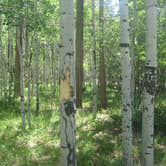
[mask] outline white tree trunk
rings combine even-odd
[[[120,0],[120,16],[121,28],[120,37],[121,57],[122,77],[122,116],[123,114],[122,123],[122,165],[127,166],[131,166],[132,164],[132,120],[131,101],[131,62],[129,48],[129,29],[128,10],[128,0]]]
[[[43,44],[43,79],[44,89],[46,86],[46,61],[45,63],[46,57],[46,44]]]
[[[146,0],[147,19],[146,20],[147,25],[146,38],[146,60],[145,73],[144,96],[143,101],[144,107],[142,117],[142,165],[145,166],[152,166],[154,165],[153,152],[153,148],[154,124],[154,107],[155,89],[156,79],[157,59],[157,0]]]
[[[38,31],[37,25],[38,27],[37,23],[38,11],[37,3],[38,5],[38,0],[35,0],[34,12],[35,18],[35,32],[36,30],[34,38],[35,40],[34,46],[35,52],[35,76],[36,92],[36,115],[40,114],[39,113],[39,49],[38,36],[37,29]]]
[[[92,91],[93,97],[93,115],[94,119],[96,117],[97,107],[97,93],[96,78],[96,37],[95,22],[95,1],[93,0],[91,1],[92,5],[92,37],[93,45],[92,60],[92,75],[93,89],[93,93]]]
[[[30,86],[31,78],[31,59],[32,59],[31,55],[29,55],[30,57],[28,67],[28,125],[30,129],[31,127],[31,84]]]
[[[2,84],[3,76],[3,69],[2,65],[3,67],[3,63],[4,62],[0,61],[0,78],[1,92],[1,101],[3,97],[3,82]],[[1,37],[2,33],[2,22],[1,13],[0,15],[0,57],[2,60],[2,41]]]
[[[14,61],[13,52],[13,30],[11,26],[7,26],[9,27],[8,34],[8,48],[7,46],[8,50],[9,65],[9,104],[11,101],[12,87],[13,83],[12,85],[13,81],[13,75],[14,77],[13,70],[13,65]]]
[[[61,141],[62,157],[62,161],[61,165],[64,166],[75,166],[77,165],[76,160],[76,152],[75,148],[76,144],[75,131],[75,75],[74,68],[75,70],[74,61],[74,11],[73,0],[61,0],[60,18],[61,40],[60,48],[61,66],[60,90],[60,106],[61,120],[60,129]]]
[[[53,85],[53,92],[57,91],[56,90],[56,86],[58,81],[57,72],[58,62],[58,58],[57,47],[53,45],[52,50],[52,59],[53,63],[52,61],[53,67],[52,65],[53,73],[52,71]]]
[[[28,64],[28,125],[30,129],[31,127],[31,66],[32,54],[30,50],[29,43],[29,30],[28,19],[29,11],[28,4],[28,0],[26,0],[26,6],[27,4],[26,9],[26,17],[25,21],[26,31],[26,35],[25,33],[26,38],[25,49],[26,55],[29,59]]]
[[[3,93],[2,91],[3,97],[2,95],[3,99],[3,103],[5,107],[7,103],[7,71],[6,64],[6,60],[3,47],[2,38],[2,28],[3,30],[2,22],[2,18],[0,14],[0,51],[1,65],[2,73],[1,71],[2,83],[2,89]]]

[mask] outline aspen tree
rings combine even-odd
[[[11,101],[12,90],[14,78],[14,56],[13,43],[14,45],[13,40],[14,28],[12,26],[12,21],[11,17],[8,17],[8,36],[7,47],[8,63],[9,78],[8,81],[9,79],[8,89],[8,93],[9,105]],[[9,0],[8,1],[8,8],[10,7],[10,3]],[[13,12],[13,9],[11,9],[11,12]]]
[[[9,104],[11,100],[12,89],[13,77],[13,59],[14,61],[13,57],[14,59],[13,50],[13,30],[11,26],[8,26],[9,30],[8,31],[8,52],[7,50],[8,54],[8,58],[9,62],[8,60],[9,70],[9,96],[8,94],[9,98]]]
[[[37,17],[38,13],[37,15],[38,10],[37,3],[38,5],[38,0],[35,0],[34,13],[35,17],[34,15],[35,19],[34,17],[35,21],[35,32],[36,30],[34,38],[35,40],[34,46],[35,50],[35,76],[36,92],[36,115],[40,114],[39,113],[39,49],[38,36],[37,29],[38,31],[37,25],[38,27],[37,22]]]
[[[21,21],[20,25],[17,27],[16,32],[16,39],[18,51],[19,56],[20,60],[20,94],[21,104],[21,108],[22,124],[22,128],[25,129],[26,125],[25,119],[26,121],[25,114],[24,98],[24,53],[25,55],[24,49],[23,32],[24,34],[23,29],[23,21]]]
[[[3,70],[2,65],[3,67],[3,63],[4,62],[0,61],[0,83],[1,89],[0,87],[1,97],[2,100],[3,96],[3,82],[2,84],[3,76]],[[1,13],[0,15],[0,57],[2,60],[2,41],[1,37],[2,31],[2,22]]]
[[[6,60],[3,47],[2,38],[2,28],[3,30],[2,22],[2,18],[0,14],[0,49],[1,67],[2,71],[1,73],[2,81],[1,85],[2,87],[3,105],[6,106],[7,102],[7,71]]]
[[[43,47],[43,80],[44,86],[45,88],[47,83],[46,78],[46,51],[47,53],[46,49],[46,45],[44,42]]]
[[[15,77],[14,81],[15,79],[14,85],[15,93],[15,97],[21,96],[20,95],[20,55],[19,54],[17,42],[16,41],[16,46],[15,61]],[[17,37],[17,32],[16,33],[16,39]],[[17,31],[17,27],[16,30]]]
[[[153,152],[154,144],[153,146],[154,128],[154,109],[155,89],[156,81],[157,61],[157,0],[146,0],[146,9],[147,13],[146,24],[147,28],[146,35],[146,58],[145,73],[144,90],[143,105],[144,105],[142,117],[142,165],[145,166],[153,166],[154,164],[154,156]]]
[[[76,160],[76,152],[75,147],[76,149],[75,127],[75,75],[74,68],[75,70],[74,61],[74,13],[73,8],[74,10],[73,0],[60,0],[61,4],[60,13],[60,26],[61,34],[60,55],[61,60],[60,89],[60,112],[61,116],[60,129],[61,142],[62,156],[62,166],[75,166],[77,165]]]
[[[123,115],[122,122],[122,165],[127,166],[131,166],[132,164],[132,124],[131,119],[132,121],[131,100],[131,63],[129,47],[129,25],[128,6],[128,0],[120,0],[120,20],[121,26],[120,37],[121,57],[121,62],[122,82],[122,117]]]
[[[99,41],[99,56],[100,60],[99,63],[100,61],[99,68],[99,76],[100,92],[101,108],[102,108],[106,109],[107,107],[107,103],[106,86],[106,70],[105,72],[106,68],[105,63],[104,46],[104,32],[103,34],[104,30],[104,0],[99,0],[99,28],[100,32]]]
[[[93,97],[93,115],[94,119],[96,117],[97,107],[97,93],[96,78],[96,37],[95,22],[95,1],[93,0],[91,1],[92,7],[92,39],[93,43],[92,41],[93,45],[92,60],[92,75],[93,89],[93,93],[92,91]]]
[[[28,17],[29,11],[28,7],[29,3],[29,0],[26,0],[26,6],[27,4],[26,11],[26,16],[25,23],[26,29],[25,36],[26,40],[25,47],[26,56],[29,58],[28,65],[28,125],[30,129],[31,127],[31,67],[32,53],[28,50],[30,50],[29,43],[29,26],[28,22],[29,24]]]

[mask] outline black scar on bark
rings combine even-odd
[[[71,146],[71,144],[68,144],[69,153],[67,157],[67,159],[68,163],[67,161],[68,165],[73,165],[74,166],[75,164],[75,156],[74,147]]]
[[[145,69],[145,84],[144,82],[146,90],[150,95],[154,95],[155,93],[156,78],[156,68],[151,66],[146,66]]]
[[[72,114],[72,113],[76,113],[75,112],[74,102],[72,101],[68,101],[64,103],[64,107],[65,111],[68,116]]]
[[[128,111],[127,107],[130,107],[130,104],[128,103],[125,105],[123,105],[123,111],[127,112]]]
[[[145,107],[145,111],[148,111],[148,107]]]
[[[66,12],[61,12],[62,15],[66,14]]]
[[[148,155],[151,154],[147,152],[144,154]]]
[[[59,44],[59,48],[65,47],[61,44]]]
[[[129,43],[120,43],[119,46],[122,47],[129,47]]]
[[[130,104],[128,102],[127,106],[130,107]]]
[[[69,52],[67,52],[66,55],[69,56],[73,56],[73,54]]]
[[[151,99],[151,104],[154,104],[154,98]]]
[[[128,111],[127,108],[123,108],[123,111],[126,112]]]
[[[66,149],[64,148],[68,148],[69,152],[67,158],[67,165],[71,165],[75,166],[75,153],[74,146],[71,146],[71,145],[68,140],[67,127],[67,120],[64,116],[63,118],[65,122],[65,132],[66,138],[67,146],[65,146],[61,145],[61,148]]]
[[[122,19],[123,22],[127,22],[127,19]]]

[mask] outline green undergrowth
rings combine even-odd
[[[21,120],[19,100],[15,100],[15,105],[9,106],[5,108],[0,106],[0,166],[60,166],[60,154],[59,123],[58,100],[57,96],[49,91],[47,93],[41,89],[40,96],[40,110],[38,118],[35,113],[35,97],[33,98],[31,108],[32,106],[32,125],[30,129],[26,125],[26,130],[23,131],[21,127]],[[107,110],[102,110],[98,111],[96,119],[93,119],[92,115],[91,98],[91,90],[87,89],[84,93],[84,109],[77,110],[76,116],[77,130],[76,134],[77,140],[77,150],[78,166],[121,166],[121,149],[122,151],[121,142],[121,130],[122,122],[121,124],[120,95],[114,90],[109,90],[109,99],[108,104],[109,106]],[[165,166],[166,160],[166,137],[164,134],[156,133],[154,142],[155,144],[154,157],[156,166]],[[133,129],[133,152],[134,166],[140,166],[141,131],[139,126],[138,130]],[[139,119],[134,123],[141,125]]]

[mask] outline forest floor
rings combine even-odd
[[[32,127],[23,131],[21,128],[21,122],[19,110],[19,102],[13,106],[2,110],[0,105],[0,166],[60,166],[60,157],[59,134],[59,116],[58,107],[53,104],[55,100],[54,96],[49,98],[49,94],[45,95],[41,93],[41,98],[40,113],[38,117],[35,116],[34,110],[32,110],[33,114],[32,119]],[[78,110],[76,115],[77,129],[77,144],[78,166],[121,166],[121,117],[120,104],[112,104],[120,102],[117,100],[119,100],[115,93],[111,93],[109,104],[112,105],[107,110],[103,110],[97,113],[97,117],[95,120],[92,118],[91,107],[89,96],[90,91],[86,91],[84,103],[84,110]],[[155,147],[154,155],[155,165],[158,166],[165,166],[166,160],[166,136],[157,134],[154,141]],[[140,166],[140,148],[141,144],[140,131],[134,130],[133,142],[134,166]]]

